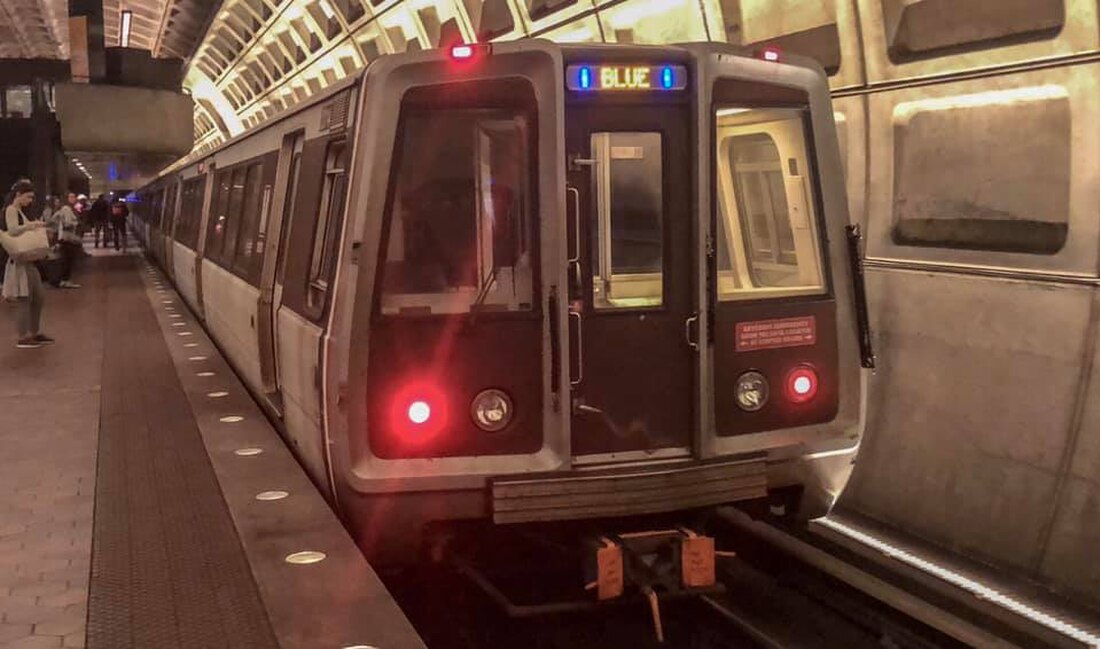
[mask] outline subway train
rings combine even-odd
[[[752,51],[714,42],[672,46],[566,45],[531,39],[380,56],[358,76],[195,159],[181,161],[138,192],[133,224],[148,253],[169,276],[370,558],[400,561],[429,523],[478,519],[502,525],[616,518],[693,510],[739,501],[765,500],[796,519],[826,514],[848,479],[861,439],[870,351],[856,233],[852,232],[828,82],[819,63],[769,48]]]

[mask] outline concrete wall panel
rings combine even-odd
[[[1082,64],[868,94],[869,130],[868,256],[881,258],[1095,276],[1097,271],[1097,240],[1100,230],[1095,208],[1100,201],[1100,162],[1095,154],[1100,137],[1100,64]]]
[[[1068,596],[1080,599],[1095,607],[1100,607],[1100,563],[1096,559],[1096,552],[1100,544],[1100,491],[1094,474],[1091,479],[1071,478],[1066,484],[1060,500],[1057,516],[1053,522],[1048,542],[1044,548],[1038,575],[1042,580]]]
[[[860,0],[858,4],[863,32],[863,48],[869,84],[961,72],[994,66],[1021,63],[1042,58],[1070,55],[1098,49],[1097,0]]]
[[[1022,569],[1038,551],[1044,525],[1050,514],[1060,465],[1071,427],[1076,389],[1085,350],[1090,288],[953,275],[876,269],[867,274],[880,367],[870,383],[868,427],[852,483],[843,497],[845,504],[945,546]]]
[[[1038,575],[1042,580],[1063,590],[1069,595],[1084,598],[1094,606],[1100,606],[1100,562],[1096,562],[1096,552],[1100,545],[1100,343],[1094,347],[1091,369],[1074,446],[1068,455],[1068,470],[1052,519],[1047,542],[1042,551],[1038,566]]]

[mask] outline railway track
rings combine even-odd
[[[968,646],[990,648],[1079,646],[1028,633],[990,616],[960,607],[885,576],[849,557],[839,558],[797,531],[786,530],[733,509],[721,509],[712,517],[691,521],[716,539],[719,555],[716,560],[717,587],[707,594],[662,598],[659,609],[662,640],[658,639],[649,602],[639,592],[609,603],[598,603],[580,590],[581,576],[560,537],[487,530],[464,530],[461,560],[439,562],[387,577],[391,588],[431,649],[577,649],[619,647],[646,649],[836,648],[943,649]]]

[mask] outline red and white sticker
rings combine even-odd
[[[736,334],[735,351],[741,352],[813,345],[816,341],[816,321],[814,315],[798,317],[740,322],[736,326]]]

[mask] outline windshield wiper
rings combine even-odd
[[[480,308],[484,303],[493,285],[495,284],[498,270],[498,267],[494,266],[489,274],[484,280],[473,303],[470,308],[471,315],[469,322],[472,326],[475,322]]]

